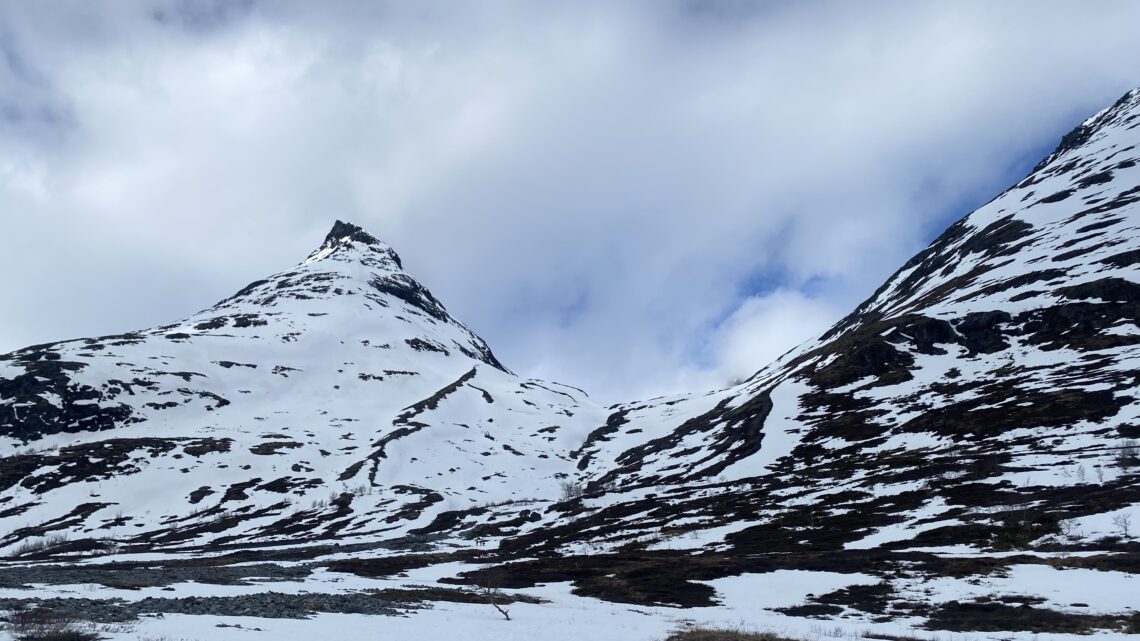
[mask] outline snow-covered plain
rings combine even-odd
[[[872,586],[882,579],[871,575],[798,570],[780,570],[769,573],[728,577],[706,582],[717,590],[717,606],[682,609],[613,603],[572,594],[567,583],[554,583],[523,590],[504,590],[505,594],[522,594],[543,599],[543,603],[514,603],[506,606],[509,622],[489,604],[438,602],[409,609],[399,616],[317,613],[302,619],[173,614],[141,616],[138,621],[97,627],[107,639],[183,639],[189,641],[224,639],[343,640],[380,637],[437,640],[455,639],[457,635],[472,639],[544,639],[568,641],[585,637],[618,641],[660,641],[674,631],[693,626],[767,632],[804,640],[858,639],[876,635],[947,641],[993,639],[1073,641],[1090,637],[1082,634],[1039,634],[1027,632],[963,633],[923,630],[921,617],[898,617],[887,623],[849,609],[843,616],[822,619],[788,615],[774,610],[799,605],[810,597],[852,586]],[[1060,570],[1038,565],[1014,565],[1008,574],[971,582],[942,578],[905,582],[902,590],[907,597],[933,603],[993,595],[1025,594],[1043,597],[1050,606],[1062,611],[1085,613],[1137,612],[1137,574],[1074,569]],[[132,601],[149,597],[230,596],[267,591],[293,594],[367,591],[396,588],[452,587],[434,582],[457,567],[425,568],[398,579],[371,579],[323,574],[298,582],[283,581],[247,586],[220,586],[189,583],[172,585],[173,589],[114,590],[94,585],[30,586],[39,597],[114,598]],[[1131,639],[1134,635],[1102,631],[1090,636],[1108,641]],[[0,590],[0,598],[26,596],[27,590]]]

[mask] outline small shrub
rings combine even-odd
[[[1127,467],[1140,466],[1140,442],[1132,439],[1127,439],[1120,442],[1117,451],[1115,459],[1116,463],[1119,467]]]
[[[374,487],[370,484],[360,484],[350,488],[347,491],[354,496],[363,496],[372,495],[374,492]]]
[[[791,641],[785,637],[766,632],[749,632],[738,629],[724,629],[700,627],[692,627],[672,633],[665,641]]]
[[[583,496],[584,492],[584,488],[580,485],[570,480],[565,480],[560,482],[561,498],[563,501],[567,501],[577,499]]]
[[[1122,513],[1113,517],[1112,521],[1113,525],[1117,530],[1122,538],[1130,538],[1131,532],[1132,517],[1131,513]]]
[[[11,552],[10,556],[17,557],[29,555],[44,552],[67,542],[69,537],[64,533],[56,534],[23,541]]]
[[[89,626],[42,608],[15,610],[8,615],[5,628],[16,641],[96,641],[102,637]]]

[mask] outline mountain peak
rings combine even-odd
[[[359,319],[361,308],[368,310],[366,328],[360,332],[370,342],[387,345],[395,337],[406,336],[404,342],[415,351],[432,351],[446,355],[453,351],[507,372],[484,341],[447,312],[443,304],[426,288],[405,271],[399,257],[391,247],[357,225],[337,220],[320,246],[301,263],[288,270],[256,281],[188,321],[193,328],[229,325],[217,315],[224,312],[227,318],[237,316],[247,325],[257,318],[259,327],[269,323],[263,316],[274,316],[289,327],[283,340],[291,342],[303,333],[299,327],[313,325],[312,318],[326,317],[337,326],[336,333],[344,333],[345,319]],[[283,315],[292,315],[295,320],[281,321]]]
[[[1140,116],[1140,87],[1126,93],[1112,104],[1087,119],[1063,136],[1057,148],[1038,163],[1030,173],[1032,174],[1040,171],[1062,156],[1089,144],[1098,133],[1114,125],[1129,125]]]
[[[338,219],[326,236],[321,246],[307,257],[304,263],[310,263],[322,260],[343,249],[362,247],[374,252],[385,254],[395,265],[399,269],[403,269],[402,262],[397,253],[388,245],[357,225],[342,221]]]
[[[381,242],[374,236],[359,226],[352,223],[345,222],[337,219],[329,233],[327,234],[324,242],[327,243],[349,239],[366,244],[377,244]]]

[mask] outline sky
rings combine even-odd
[[[576,1],[430,2],[161,0],[0,2],[0,352],[45,341],[126,331],[178,320],[306,257],[338,218],[357,223],[394,246],[407,268],[516,373],[579,385],[601,400],[616,401],[715,387],[748,375],[790,348],[824,332],[945,227],[1023,176],[1069,129],[1140,83],[1140,2],[1000,2]]]

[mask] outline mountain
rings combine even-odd
[[[818,339],[802,345],[733,388],[618,405],[573,453],[586,491],[580,501],[555,505],[542,525],[500,542],[507,563],[464,575],[469,581],[524,586],[571,579],[579,592],[617,601],[711,607],[731,596],[803,589],[796,573],[815,573],[814,586],[798,605],[771,609],[791,617],[852,618],[865,624],[909,621],[905,628],[984,632],[1113,630],[1140,633],[1140,614],[1112,600],[1114,580],[1130,592],[1140,554],[1133,517],[1140,514],[1140,174],[1140,94],[1138,89],[1080,125],[1022,181],[955,224],[895,273],[870,298]],[[836,574],[849,578],[844,585],[825,587]]]
[[[263,542],[350,536],[394,537],[430,527],[439,514],[540,495],[557,496],[559,480],[575,471],[568,455],[601,412],[579,389],[518,378],[505,369],[482,340],[452,317],[432,294],[404,271],[396,252],[358,227],[338,221],[320,247],[294,268],[247,285],[231,297],[180,322],[138,332],[33,346],[0,356],[0,434],[7,442],[0,483],[0,543],[7,545],[51,533],[159,547],[256,539]],[[502,519],[519,521],[532,518],[522,502]]]
[[[1080,125],[1022,181],[955,224],[900,269],[863,304],[818,339],[801,346],[736,387],[710,393],[622,405],[579,448],[579,466],[591,486],[634,495],[648,488],[671,488],[667,498],[642,499],[637,516],[610,517],[605,506],[573,518],[612,528],[614,543],[648,537],[659,531],[680,535],[710,527],[727,528],[724,543],[743,550],[767,549],[956,546],[973,549],[1018,546],[1078,531],[1086,538],[1113,534],[1109,521],[1093,515],[1128,510],[1140,502],[1140,460],[1133,440],[1140,435],[1140,119],[1140,89]],[[671,526],[668,520],[684,514],[684,526]],[[547,536],[537,544],[548,547],[560,542]]]
[[[307,260],[179,323],[126,334],[33,346],[0,357],[0,540],[15,565],[0,568],[0,584],[31,583],[21,563],[40,560],[35,581],[56,585],[91,584],[170,585],[166,576],[242,579],[292,577],[315,589],[344,577],[392,583],[383,598],[469,603],[542,597],[575,609],[587,598],[635,606],[604,614],[660,622],[667,608],[691,607],[710,617],[819,636],[861,636],[897,641],[924,629],[1024,638],[1031,633],[1140,632],[1134,600],[1140,545],[1131,521],[1140,505],[1140,89],[1075,128],[1026,178],[953,225],[837,325],[729,388],[601,408],[575,387],[519,378],[504,367],[487,346],[405,271],[393,250],[358,227],[339,222]],[[340,594],[308,597],[303,612],[371,612],[377,592],[365,604],[343,605]],[[185,604],[154,605],[152,593],[131,612],[184,612]],[[66,605],[107,617],[107,602]],[[85,575],[49,562],[82,559]],[[464,585],[511,590],[506,596],[464,590]],[[814,631],[815,618],[837,624],[838,633]],[[572,583],[572,594],[549,586]]]

